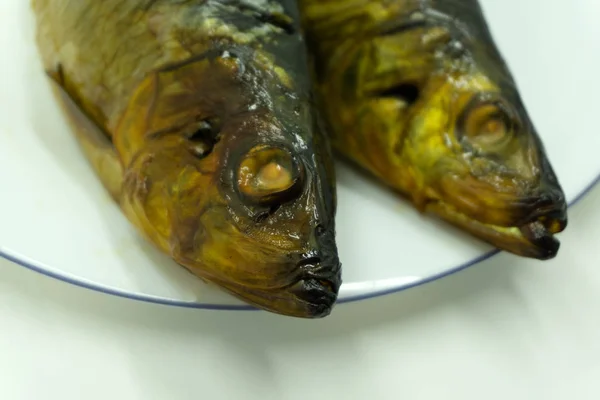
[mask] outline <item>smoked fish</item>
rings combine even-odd
[[[299,0],[302,25],[309,49],[319,109],[331,135],[332,145],[339,154],[383,183],[411,200],[418,210],[436,215],[498,248],[518,255],[542,260],[553,258],[559,250],[559,242],[553,235],[564,230],[567,224],[567,206],[563,191],[509,69],[493,40],[481,7],[477,0]]]
[[[335,238],[335,192],[331,153],[314,112],[306,49],[300,31],[297,3],[290,0],[31,0],[37,23],[37,41],[43,64],[82,149],[98,176],[130,221],[144,237],[193,274],[262,309],[289,316],[313,318],[328,316],[336,302],[341,280],[341,268]]]

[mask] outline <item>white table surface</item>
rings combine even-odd
[[[147,399],[478,399],[576,400],[600,399],[600,186],[570,211],[570,227],[561,237],[563,246],[557,259],[543,263],[503,254],[453,276],[396,294],[363,302],[338,306],[330,317],[316,321],[291,319],[262,312],[217,312],[182,309],[142,303],[96,293],[47,278],[5,261],[0,261],[0,400],[42,399]]]

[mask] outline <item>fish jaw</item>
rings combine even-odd
[[[260,309],[286,316],[305,319],[317,319],[329,316],[336,304],[342,281],[341,274],[341,265],[337,259],[331,264],[320,262],[311,265],[305,264],[301,266],[297,265],[293,269],[299,272],[294,282],[288,285],[276,288],[257,288],[251,287],[246,284],[212,278],[205,278],[210,282],[214,283],[239,299]]]
[[[519,256],[541,260],[549,260],[556,256],[560,247],[560,243],[553,235],[560,232],[566,227],[566,219],[557,218],[536,220],[519,226],[505,227],[482,223],[461,213],[449,204],[440,202],[432,202],[426,206],[427,211],[436,215],[455,226],[484,241],[497,248]]]
[[[554,235],[564,231],[568,223],[567,206],[564,194],[551,169],[542,174],[538,182],[522,182],[515,187],[514,180],[508,180],[511,184],[502,185],[497,181],[493,184],[480,181],[470,175],[461,177],[447,172],[436,182],[438,190],[428,189],[429,198],[426,203],[425,209],[478,238],[500,249],[520,256],[542,260],[553,259],[557,254],[561,245]],[[515,190],[524,187],[529,189],[525,191]]]
[[[494,158],[465,156],[464,148],[457,141],[449,146],[443,145],[431,146],[431,141],[421,147],[404,148],[412,155],[403,159],[402,169],[411,171],[411,179],[395,180],[396,188],[408,195],[418,209],[432,214],[499,249],[524,257],[545,260],[555,258],[561,245],[554,235],[564,231],[568,223],[566,198],[554,172],[539,147],[539,142],[532,141],[525,149],[537,156],[527,157],[528,162],[523,164],[521,169],[511,169]]]

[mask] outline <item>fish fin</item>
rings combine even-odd
[[[119,201],[124,172],[119,158],[110,138],[96,122],[91,119],[72,94],[67,89],[61,67],[59,66],[53,71],[46,71],[52,83],[52,88],[64,111],[79,143],[92,167],[106,189],[115,201]]]

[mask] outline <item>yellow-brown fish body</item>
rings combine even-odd
[[[38,43],[44,64],[67,111],[82,148],[104,184],[118,202],[127,217],[147,239],[197,276],[216,284],[253,305],[276,313],[310,318],[327,316],[335,304],[342,279],[334,234],[335,197],[330,153],[313,115],[308,68],[304,44],[299,33],[297,5],[292,1],[74,0],[32,0],[38,23]]]
[[[509,70],[493,41],[477,0],[300,0],[303,27],[311,54],[320,108],[332,134],[332,144],[341,154],[396,190],[410,197],[417,209],[434,213],[457,226],[502,249],[524,256],[542,259],[553,258],[560,244],[552,235],[566,228],[567,221],[565,197]]]

